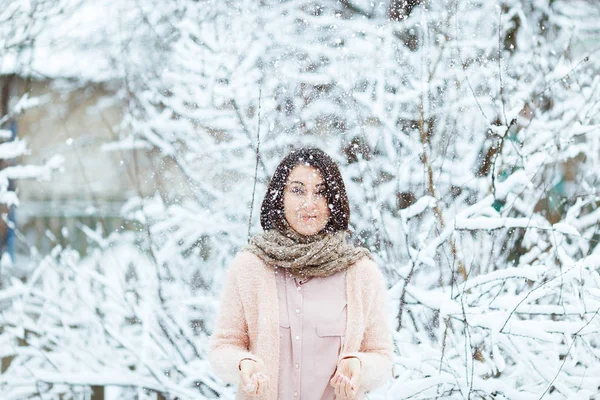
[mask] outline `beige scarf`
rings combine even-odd
[[[250,244],[247,249],[264,261],[267,265],[288,268],[292,275],[299,277],[325,277],[344,270],[364,256],[374,259],[368,249],[360,247],[355,247],[347,243],[347,231],[339,231],[332,233],[323,233],[311,236],[303,236],[289,227],[284,234],[275,229],[268,230],[261,234],[257,234],[250,239]]]

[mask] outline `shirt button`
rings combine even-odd
[[[297,362],[295,365],[296,370],[297,369],[299,368],[299,364]]]
[[[297,397],[298,396],[298,392],[294,392],[293,396],[294,394],[294,397]]]
[[[301,289],[301,287],[298,286],[297,289],[299,292]]]
[[[297,335],[296,337],[295,335],[295,340],[299,340],[300,338],[301,337]]]
[[[300,309],[296,309],[296,313],[299,314],[301,312]]]

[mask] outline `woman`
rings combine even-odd
[[[392,376],[392,338],[386,320],[386,290],[383,278],[367,249],[350,246],[346,239],[350,213],[346,190],[337,165],[326,153],[314,147],[291,151],[279,164],[271,180],[261,208],[261,224],[265,232],[252,237],[249,246],[238,253],[232,263],[222,299],[220,312],[212,339],[209,358],[214,370],[225,382],[240,384],[237,399],[301,399],[305,400],[362,399],[364,393],[380,385]]]

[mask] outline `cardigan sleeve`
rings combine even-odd
[[[353,356],[358,358],[362,363],[361,376],[361,386],[364,391],[370,391],[380,386],[393,377],[392,368],[393,345],[392,336],[387,317],[387,293],[385,281],[375,262],[369,261],[367,268],[359,272],[364,283],[363,299],[368,299],[365,311],[365,331],[359,352],[348,352],[341,354],[339,358]]]
[[[249,343],[248,328],[239,291],[237,270],[243,266],[243,255],[239,252],[234,259],[228,273],[221,300],[215,328],[211,337],[208,359],[216,375],[227,383],[240,384],[239,363],[243,358],[250,358],[263,365],[263,362],[248,350]]]

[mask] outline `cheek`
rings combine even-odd
[[[319,211],[324,215],[330,216],[329,215],[331,214],[328,202],[326,201],[322,201],[324,202],[320,203]]]
[[[284,213],[287,218],[293,217],[297,217],[297,215],[300,209],[300,205],[298,201],[294,201],[294,199],[287,198],[284,198],[283,205],[284,209]]]
[[[327,221],[329,218],[331,214],[331,212],[327,202],[324,202],[324,204],[320,205],[319,210],[319,215],[322,217],[319,219]]]

